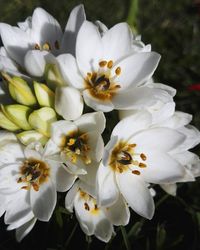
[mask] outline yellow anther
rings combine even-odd
[[[133,170],[132,173],[136,175],[140,175],[140,171],[136,170]]]
[[[137,146],[136,144],[129,144],[130,147],[133,148]]]
[[[47,42],[45,43],[44,43],[42,47],[44,49],[42,50],[47,50],[47,51],[51,50],[51,47],[49,43]]]
[[[113,66],[113,61],[111,60],[107,63],[107,66],[110,70]]]
[[[55,47],[58,51],[60,49],[60,45],[58,41],[59,40],[56,40],[54,46],[55,44]]]
[[[90,158],[86,156],[84,160],[85,164],[87,165],[91,163],[91,159]]]
[[[116,75],[120,75],[121,73],[121,67],[117,67],[115,71]]]
[[[70,138],[68,143],[67,144],[67,145],[71,146],[75,144],[76,140],[74,138]]]
[[[92,75],[92,74],[88,72],[87,75],[90,79]]]
[[[105,67],[107,65],[107,61],[102,61],[100,62],[99,63],[100,68],[101,67]]]
[[[77,157],[74,153],[71,157],[71,161],[72,163],[76,163],[77,161]]]
[[[145,161],[147,158],[145,154],[143,153],[141,153],[140,156],[143,161]]]
[[[139,163],[139,167],[142,168],[146,168],[147,166],[147,165],[143,163]]]
[[[75,149],[75,153],[78,155],[82,154],[81,153],[80,149],[76,148],[78,149]]]
[[[39,44],[35,44],[34,49],[36,50],[40,50],[41,49]]]

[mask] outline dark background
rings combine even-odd
[[[182,111],[191,113],[194,117],[193,124],[200,129],[200,91],[195,89],[194,84],[200,84],[200,1],[182,0],[140,0],[136,1],[122,0],[87,0],[83,1],[73,0],[61,0],[57,1],[45,0],[0,0],[0,21],[14,25],[19,21],[23,21],[27,16],[31,15],[35,7],[40,6],[44,8],[55,17],[61,24],[64,28],[68,16],[72,8],[79,3],[84,3],[88,21],[100,20],[110,27],[118,22],[126,21],[142,35],[142,40],[146,43],[151,43],[153,50],[158,52],[162,55],[162,59],[156,72],[155,77],[156,81],[170,85],[176,88],[178,92],[176,97],[177,109]],[[116,228],[117,234],[109,244],[105,244],[92,237],[85,237],[76,222],[76,219],[68,214],[63,208],[64,204],[64,194],[58,194],[59,205],[55,211],[54,215],[49,223],[44,223],[38,222],[30,234],[19,244],[15,242],[14,232],[7,232],[6,227],[3,223],[3,218],[0,219],[0,250],[38,250],[49,249],[47,250],[81,249],[91,250],[95,249],[160,250],[196,250],[200,249],[200,180],[193,183],[179,184],[177,197],[172,197],[167,195],[158,187],[156,187],[157,195],[155,199],[157,208],[153,220],[149,221],[143,219],[132,212],[131,221],[127,227],[123,228]],[[196,147],[195,152],[200,155],[200,148]]]

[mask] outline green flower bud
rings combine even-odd
[[[58,65],[52,64],[47,64],[45,70],[45,79],[48,84],[53,87],[61,86],[65,85],[63,83],[63,79],[61,75],[60,71],[57,66]]]
[[[39,142],[43,145],[45,145],[48,140],[48,138],[42,134],[34,130],[29,130],[31,131],[25,131],[18,134],[17,133],[17,138],[19,139],[22,144],[27,145],[33,142]]]
[[[14,131],[20,130],[20,127],[19,127],[7,118],[1,110],[0,111],[0,127],[7,130],[15,132]]]
[[[7,74],[6,73],[2,73],[2,75],[7,82],[8,82],[8,86],[10,94],[15,101],[21,104],[29,106],[35,105],[37,102],[37,101],[31,89],[27,83],[26,81],[19,77],[16,77],[16,76],[12,78]]]
[[[37,98],[38,102],[41,105],[39,106],[54,107],[54,105],[55,95],[53,91],[47,87],[47,85],[41,83],[35,82],[34,81],[34,86],[35,94]]]
[[[28,107],[23,105],[18,104],[14,104],[12,105],[7,105],[5,106],[1,105],[1,108],[5,116],[15,124],[19,127],[24,130],[31,130],[32,128],[28,122],[28,117],[32,110]]]
[[[34,129],[40,133],[41,133],[45,136],[50,137],[51,122],[52,123],[56,121],[57,121],[56,113],[55,112],[52,108],[46,107],[42,107],[44,108],[41,108],[32,112],[30,115],[28,120],[30,124]]]

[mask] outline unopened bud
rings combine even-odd
[[[5,116],[20,128],[24,130],[31,130],[32,128],[28,122],[28,117],[32,110],[28,107],[23,105],[18,104],[15,104],[11,105],[4,105],[6,106],[1,105],[1,108]]]
[[[54,93],[51,89],[47,87],[47,85],[41,83],[35,82],[34,81],[34,86],[35,94],[39,104],[40,104],[40,106],[50,107],[54,107],[55,94]]]
[[[44,108],[41,108],[32,112],[29,117],[29,122],[32,127],[37,131],[45,136],[50,137],[50,132],[51,124],[56,121],[57,121],[57,119],[55,111],[51,108],[47,107],[42,107]]]
[[[57,65],[55,64],[47,64],[45,70],[45,79],[47,83],[51,86],[55,87],[57,86],[61,86],[65,85],[63,83],[63,79],[61,75],[60,71]]]
[[[11,131],[15,131],[20,130],[20,127],[19,127],[7,118],[1,110],[0,111],[0,127],[7,130]]]
[[[27,145],[28,145],[33,142],[39,142],[43,145],[45,145],[48,140],[48,138],[42,134],[34,130],[29,130],[31,131],[25,131],[18,134],[17,133],[17,138],[19,139],[22,144]]]
[[[7,81],[10,94],[15,101],[21,104],[29,106],[35,105],[37,102],[37,101],[31,89],[26,81],[19,77],[11,77],[7,74],[6,73],[2,73],[3,78]]]

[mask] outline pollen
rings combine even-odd
[[[101,67],[105,67],[107,65],[107,61],[102,61],[100,62],[99,63],[100,68]]]
[[[121,67],[117,67],[115,71],[116,75],[120,75],[121,73]]]
[[[84,205],[85,210],[90,211],[90,207],[89,207],[88,203],[85,202]]]
[[[49,43],[47,42],[43,44],[42,49],[48,51],[52,50],[51,49],[51,47]]]
[[[139,166],[141,168],[146,168],[147,166],[147,165],[143,163],[139,163],[138,167]]]
[[[107,63],[107,66],[110,70],[113,66],[113,61],[111,60]]]
[[[75,144],[76,140],[74,138],[70,138],[68,143],[67,144],[67,145],[71,146]]]
[[[29,190],[31,187],[36,191],[38,191],[40,187],[43,183],[47,181],[50,174],[50,170],[47,164],[44,162],[36,159],[30,158],[24,162],[20,169],[20,175],[22,175],[18,178],[17,183],[26,183],[26,185],[21,187],[23,189]]]
[[[136,175],[140,175],[141,174],[140,171],[136,170],[133,170],[132,173]]]
[[[141,152],[140,157],[143,161],[146,161],[147,158],[145,154],[143,152],[142,154]]]
[[[34,49],[36,50],[40,50],[41,49],[39,44],[35,44]]]

